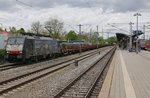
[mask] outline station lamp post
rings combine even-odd
[[[132,51],[132,36],[133,30],[132,29],[132,25],[133,25],[135,24],[131,22],[129,23],[130,27],[130,43],[129,48],[130,46],[129,51]]]
[[[145,27],[147,26],[143,25],[143,33],[144,33],[143,38],[145,41]]]
[[[80,46],[80,54],[82,51],[82,42],[81,44],[82,38],[81,39],[82,32],[81,27],[84,26],[80,24],[78,25],[79,27],[79,34]]]
[[[136,53],[138,53],[138,17],[142,15],[140,13],[136,13],[135,12],[134,17],[135,15],[137,20],[136,21],[137,25],[136,30],[137,28],[136,33],[137,38],[136,41]]]

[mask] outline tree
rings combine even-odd
[[[25,33],[25,32],[24,28],[19,28],[21,29],[17,30],[17,33],[20,34]]]
[[[85,34],[78,34],[78,40],[80,40],[89,41],[88,36]]]
[[[65,35],[65,39],[68,40],[77,40],[78,38],[77,33],[76,35],[75,31],[71,31],[73,30],[69,31],[69,33]]]
[[[115,36],[111,36],[113,37],[109,37],[106,41],[108,42],[108,44],[114,45],[112,44],[117,43],[117,40]]]
[[[0,31],[4,31],[2,27],[0,27]]]
[[[148,41],[148,48],[150,48],[150,38]]]
[[[45,30],[43,30],[42,35],[44,35],[49,36],[49,32]]]
[[[94,32],[92,36],[91,40],[93,44],[97,44],[98,42],[98,36],[97,32]]]
[[[37,22],[33,22],[31,26],[31,31],[32,31],[37,34],[39,34],[43,31],[43,27],[41,23],[38,21]]]
[[[14,35],[18,35],[22,33],[25,33],[25,30],[22,28],[21,27],[18,31],[16,28],[17,27],[9,27],[10,32],[9,30],[10,34]]]
[[[65,40],[65,36],[67,33],[65,30],[61,33],[60,40]]]
[[[102,38],[104,37],[99,37],[98,40],[100,45],[104,45],[105,43],[105,39]]]
[[[49,20],[45,22],[45,27],[48,32],[49,32],[50,36],[54,38],[55,39],[60,39],[62,35],[63,31],[64,23],[57,19],[53,18],[51,19],[49,19]]]
[[[14,35],[15,35],[19,34],[17,33],[17,29],[14,27],[9,27],[10,32],[9,30],[9,32]]]

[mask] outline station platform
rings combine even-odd
[[[140,53],[136,54],[135,52],[131,52],[129,53],[128,51],[124,50],[117,49],[108,71],[104,82],[100,93],[98,98],[150,98],[150,52],[146,51],[141,51]]]

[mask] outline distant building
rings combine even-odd
[[[121,33],[116,33],[116,36],[119,43],[119,47],[122,49],[129,49],[130,47],[130,35],[125,34]],[[145,39],[138,39],[138,46],[140,50],[141,48],[144,49],[148,48],[148,44],[146,40],[145,42]],[[132,50],[136,51],[136,45],[137,37],[136,33],[133,33],[132,38]],[[140,32],[138,35],[139,36],[143,34],[143,33]]]
[[[5,49],[5,47],[9,34],[9,33],[5,31],[1,31],[3,32],[0,32],[0,49]]]

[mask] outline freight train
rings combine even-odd
[[[68,42],[63,42],[52,39],[47,37],[29,36],[21,36],[19,37],[9,37],[7,41],[6,48],[6,50],[5,59],[10,62],[18,62],[34,61],[38,61],[38,60],[60,55],[68,54],[73,53],[75,53],[88,50],[93,49],[100,47],[101,46],[92,45],[88,43],[82,41]]]

